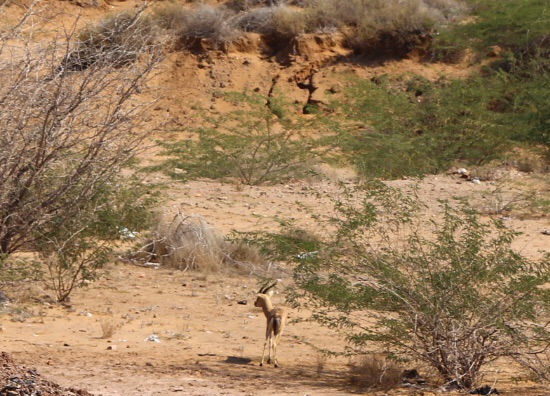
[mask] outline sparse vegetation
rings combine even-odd
[[[488,78],[477,76],[468,79],[448,81],[442,80],[435,83],[415,78],[377,79],[371,81],[351,78],[346,97],[334,106],[343,109],[348,124],[339,142],[346,159],[355,165],[360,174],[370,177],[394,178],[437,173],[448,169],[454,161],[479,166],[503,158],[514,146],[537,135],[537,143],[543,143],[537,132],[540,128],[539,120],[542,115],[535,107],[532,114],[523,100],[527,92],[520,79],[513,75],[501,73]],[[506,98],[507,108],[498,110],[494,106],[496,98]],[[548,152],[548,144],[541,149]],[[540,146],[532,149],[540,151]],[[536,90],[531,93],[536,96]]]
[[[186,170],[184,178],[205,177],[216,179],[236,179],[246,185],[257,185],[265,183],[277,183],[299,175],[307,170],[312,160],[327,152],[330,148],[325,139],[315,139],[307,136],[306,132],[313,131],[320,135],[325,131],[332,133],[329,129],[331,125],[330,121],[319,117],[309,120],[299,120],[292,111],[292,107],[275,97],[267,98],[257,95],[246,95],[234,94],[226,98],[245,108],[225,113],[212,112],[203,116],[203,125],[195,130],[198,136],[198,141],[188,140],[162,144],[165,148],[164,154],[172,157],[161,166],[171,175],[177,178],[181,177],[181,173],[173,172],[174,168]]]
[[[451,388],[469,389],[480,384],[488,365],[514,361],[531,371],[535,380],[550,381],[550,267],[548,254],[534,260],[515,250],[515,218],[538,220],[529,237],[550,233],[539,226],[550,211],[547,171],[550,163],[548,1],[504,2],[481,0],[254,0],[161,2],[108,16],[78,31],[84,20],[66,18],[54,33],[56,5],[41,14],[32,2],[20,21],[13,16],[24,12],[22,2],[0,0],[0,39],[0,290],[44,283],[62,307],[41,289],[24,298],[38,313],[12,299],[3,312],[17,322],[27,322],[31,336],[52,341],[27,344],[34,350],[56,343],[53,354],[75,345],[36,328],[64,326],[65,319],[122,309],[138,340],[144,330],[156,331],[146,340],[174,345],[198,342],[212,349],[199,355],[211,357],[215,341],[228,350],[227,363],[250,364],[249,335],[242,337],[235,322],[249,329],[257,317],[233,315],[250,297],[249,279],[232,282],[226,274],[272,275],[273,267],[293,269],[295,286],[289,289],[291,303],[313,312],[313,319],[347,336],[346,354],[356,356],[340,379],[325,371],[329,352],[325,349],[289,374],[311,378],[316,370],[319,384],[347,380],[361,391],[388,391],[402,382],[401,362],[420,362]],[[158,218],[153,227],[151,205],[156,200],[149,184],[127,176],[147,137],[162,139],[162,165],[151,168],[183,181],[204,177],[230,183],[248,201],[236,203],[220,196],[201,206],[205,191],[168,200],[184,206],[191,195],[199,211],[240,207],[265,230],[272,214],[282,227],[281,233],[254,231],[223,237],[201,216],[179,212],[172,218]],[[305,182],[320,161],[354,166],[360,178],[345,175],[347,187],[368,180],[355,191],[343,190],[332,211],[315,216],[298,203],[292,220],[281,220],[276,207],[265,216],[261,200],[270,195],[268,205],[282,205],[265,185],[285,183],[275,187],[286,198],[326,197]],[[370,178],[397,178],[441,172],[456,164],[467,167],[477,184],[438,176],[480,192],[473,204],[485,217],[463,202],[442,202],[437,212],[425,215],[413,188],[405,194]],[[144,229],[150,230],[140,251],[130,256],[137,262],[171,269],[165,272],[125,267],[95,287],[107,295],[113,281],[127,276],[131,281],[99,304],[110,308],[99,312],[94,301],[69,308],[71,292],[97,278],[122,238],[134,238]],[[468,63],[469,77],[433,79],[442,65],[422,67],[429,79],[411,75],[380,75],[364,81],[354,69],[372,65],[388,71],[385,63],[412,53],[410,60]],[[192,98],[198,103],[213,101],[201,110],[169,90],[180,74],[213,97]],[[180,345],[186,359],[162,366],[168,370],[202,370],[214,359],[198,358],[192,345]],[[214,310],[203,315],[234,321],[235,328],[206,326],[191,304]],[[240,84],[227,71],[241,66],[252,80],[243,94],[223,92]],[[121,338],[138,364],[153,368],[160,359],[143,360],[139,343]],[[536,187],[501,179],[504,167],[526,173]],[[150,80],[166,53],[180,50],[185,53],[169,55],[171,77]],[[166,331],[160,315],[184,315],[185,325],[177,332]],[[167,90],[155,112],[149,114],[150,82]],[[111,338],[122,324],[111,318],[100,321],[103,339]],[[356,76],[338,75],[338,89],[327,88],[328,74],[347,68]],[[171,123],[170,130],[159,136],[151,125],[163,117]],[[72,326],[66,333],[90,338],[90,326]],[[277,91],[291,86],[296,103],[288,104]],[[258,47],[262,54],[227,54],[234,42],[244,53]],[[250,94],[264,91],[274,69],[278,73],[267,96]],[[102,5],[102,0],[77,0],[80,7]],[[103,12],[99,8],[83,12],[88,19]],[[182,73],[182,66],[198,65],[199,70]],[[309,47],[322,48],[323,54],[308,55]],[[271,64],[259,73],[259,63],[267,59]],[[161,301],[178,297],[171,308]],[[335,184],[325,179],[315,187]],[[246,32],[256,33],[237,41]],[[395,184],[412,185],[409,179]]]

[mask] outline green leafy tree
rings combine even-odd
[[[415,194],[407,194],[378,182],[369,182],[336,203],[336,222],[325,227],[334,227],[334,238],[326,241],[315,251],[292,256],[298,264],[294,273],[296,286],[290,298],[296,306],[306,306],[314,312],[313,318],[328,326],[342,328],[354,351],[382,345],[389,356],[402,359],[416,359],[433,367],[445,382],[463,388],[470,388],[477,383],[485,365],[499,358],[514,358],[518,360],[545,352],[550,346],[549,310],[550,294],[547,285],[550,278],[550,261],[548,256],[538,260],[527,259],[510,247],[517,234],[498,221],[482,219],[464,203],[441,202],[439,220],[425,220]]]

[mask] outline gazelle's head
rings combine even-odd
[[[260,289],[257,294],[257,298],[254,304],[255,307],[262,307],[266,300],[266,297],[268,300],[270,296],[274,294],[272,288],[277,284],[277,280],[273,281],[275,282],[269,282],[271,281],[266,282]]]

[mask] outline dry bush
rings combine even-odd
[[[170,222],[160,222],[158,227],[153,233],[154,235],[139,252],[132,255],[132,259],[138,259],[158,262],[163,266],[183,270],[195,270],[205,272],[217,272],[230,269],[234,271],[263,274],[268,265],[257,248],[241,243],[233,243],[225,241],[201,216],[193,215],[186,216],[180,212],[176,214]]]
[[[239,15],[235,20],[236,25],[242,30],[246,32],[255,32],[263,34],[272,34],[274,30],[273,23],[275,16],[275,9],[271,7],[260,7]]]
[[[308,14],[302,10],[288,7],[280,6],[282,7],[262,7],[253,9],[238,16],[235,20],[236,25],[243,31],[256,32],[265,35],[274,42],[278,42],[282,41],[286,42],[308,30]]]
[[[254,8],[263,7],[271,7],[276,6],[283,5],[289,1],[283,0],[230,0],[225,3],[226,7],[239,12],[242,11],[247,11]]]
[[[308,16],[308,21],[309,27],[312,31],[321,33],[326,32],[332,32],[343,27],[345,25],[345,21],[339,16],[342,11],[340,7],[342,4],[332,0],[318,0],[310,4],[306,5],[305,10]],[[346,9],[347,4],[344,4],[344,9]]]
[[[308,31],[308,14],[300,10],[287,7],[278,7],[275,13],[273,21],[273,27],[276,38],[282,40],[288,40],[298,36]]]
[[[107,214],[107,208],[125,187],[127,179],[118,178],[122,170],[143,147],[143,142],[153,125],[143,129],[143,123],[155,99],[156,93],[148,89],[150,80],[156,73],[163,58],[163,45],[141,28],[146,6],[139,6],[133,13],[109,19],[110,23],[100,24],[101,39],[85,41],[77,29],[81,22],[68,27],[52,26],[49,19],[40,17],[39,5],[30,8],[14,24],[0,28],[0,185],[0,256],[8,255],[52,241],[52,235],[60,231],[89,236],[96,231],[104,233],[100,238],[119,238],[106,223],[118,217],[121,206]],[[151,92],[150,99],[134,100],[136,93],[145,91]],[[31,32],[38,32],[46,38],[37,41]],[[8,11],[0,7],[0,21]],[[72,241],[63,236],[63,242],[66,247]],[[55,17],[65,17],[61,11]],[[97,53],[92,43],[98,43]]]
[[[546,384],[550,383],[550,349],[546,347],[546,349],[538,354],[520,354],[516,357],[516,361],[524,367],[530,371],[531,376],[534,381],[538,381]]]
[[[359,0],[309,0],[304,5],[308,10],[312,30],[319,31],[331,30],[337,28],[347,27],[346,31],[350,46],[360,53],[371,50],[384,51],[392,50],[400,52],[420,43],[430,32],[434,25],[457,17],[463,13],[465,9],[461,4],[452,0],[436,0],[428,1],[406,0],[371,1]]]
[[[432,9],[438,12],[445,18],[449,20],[455,19],[463,15],[468,11],[468,7],[466,3],[455,0],[422,0],[426,5]]]
[[[514,161],[515,168],[520,172],[529,173],[535,173],[544,172],[547,165],[546,162],[542,156],[535,153],[527,152],[523,152],[518,154]]]
[[[349,37],[350,45],[358,51],[363,52],[371,50],[384,51],[390,50],[400,52],[406,50],[419,43],[420,36],[429,31],[434,22],[432,13],[421,3],[412,1],[402,2],[395,0],[377,3],[377,7],[358,9],[356,15],[360,16],[356,28]]]
[[[225,48],[241,34],[237,28],[233,12],[225,8],[215,8],[207,5],[203,5],[196,8],[192,9],[187,13],[185,23],[175,33],[182,46],[187,47],[193,47],[199,42],[204,39],[208,39],[216,49],[221,49]]]
[[[157,45],[157,31],[152,19],[143,15],[143,11],[139,10],[135,12],[127,11],[106,17],[96,25],[88,27],[81,31],[74,46],[63,61],[63,68],[69,70],[84,70],[95,65],[111,64],[116,67],[125,66],[137,60],[139,56],[146,48]]]
[[[101,339],[108,339],[112,337],[122,326],[122,324],[118,322],[113,318],[111,318],[113,317],[101,320],[102,335]]]
[[[189,9],[183,7],[179,4],[173,3],[163,3],[162,5],[154,9],[152,15],[152,19],[161,27],[165,29],[172,29],[177,30],[183,27],[186,22],[188,17]]]
[[[354,362],[350,363],[349,368],[349,382],[353,385],[361,389],[374,389],[387,391],[398,386],[401,382],[403,369],[393,362],[385,358],[380,357],[376,355],[367,355]]]

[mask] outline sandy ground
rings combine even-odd
[[[77,386],[97,395],[163,395],[175,393],[190,395],[338,395],[355,393],[346,383],[346,359],[329,358],[323,366],[320,356],[310,345],[334,348],[343,345],[337,334],[310,322],[290,323],[286,329],[280,349],[281,368],[259,367],[265,322],[262,312],[252,306],[259,279],[252,276],[233,276],[187,272],[150,268],[121,263],[110,265],[101,279],[74,293],[69,308],[46,302],[14,303],[4,308],[0,349],[10,353],[18,363],[37,368],[40,373],[64,386]],[[185,184],[169,182],[169,199],[163,204],[167,213],[179,209],[188,214],[201,215],[223,234],[233,230],[277,230],[277,218],[293,218],[306,227],[312,215],[304,207],[327,215],[330,211],[330,198],[338,195],[337,183],[326,180],[319,182],[298,182],[284,186],[239,188],[234,185],[201,180]],[[494,187],[489,183],[476,184],[460,180],[454,175],[430,176],[421,182],[420,199],[429,207],[435,207],[436,199],[452,195],[487,196]],[[541,232],[550,226],[548,218],[520,219],[511,215],[506,224],[524,233],[516,244],[527,255],[540,258],[541,250],[548,250],[549,237]],[[525,378],[524,374],[505,364],[498,367],[497,388],[510,394],[539,395],[547,394],[540,387],[525,381],[512,382],[511,378]],[[291,310],[290,319],[307,318],[308,312]],[[406,188],[414,181],[395,181],[394,185]],[[390,394],[416,394],[410,390],[397,389]],[[273,297],[275,304],[284,303],[284,295],[280,294]],[[113,336],[104,337],[109,328],[116,328]],[[237,304],[245,299],[248,305]],[[425,396],[433,393],[423,389]]]

